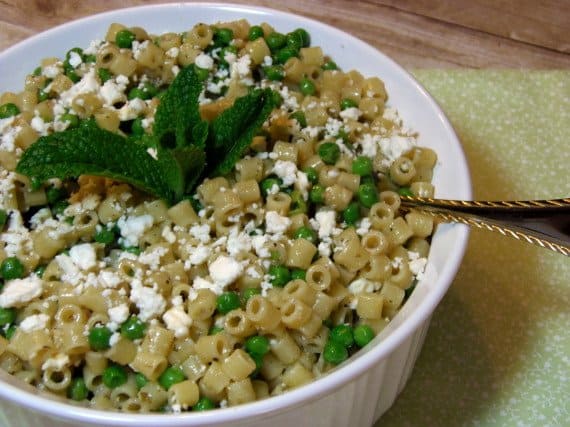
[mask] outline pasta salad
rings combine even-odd
[[[23,381],[73,402],[95,408],[133,412],[167,412],[198,411],[241,404],[280,394],[321,377],[370,342],[396,314],[424,272],[434,226],[430,215],[400,209],[400,195],[433,196],[432,174],[438,157],[431,149],[416,146],[417,135],[404,126],[397,112],[387,105],[388,96],[381,78],[364,76],[356,70],[344,71],[300,28],[285,34],[264,23],[257,25],[242,20],[209,25],[200,22],[184,33],[149,34],[142,28],[111,24],[104,39],[68,51],[64,58],[47,58],[26,77],[23,91],[0,96],[0,367]]]

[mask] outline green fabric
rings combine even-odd
[[[378,422],[376,426],[568,426],[570,416],[570,258],[488,232],[473,231],[464,261],[456,279],[434,315],[424,346],[408,384],[393,406]],[[570,71],[468,71],[418,70],[413,73],[440,104],[460,136],[471,168],[475,198],[483,199],[531,199],[570,197]]]

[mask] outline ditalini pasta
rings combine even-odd
[[[70,50],[64,59],[46,58],[26,78],[23,90],[0,95],[0,367],[28,383],[79,404],[97,408],[135,412],[201,410],[237,405],[277,395],[319,378],[372,340],[397,312],[423,274],[434,226],[432,218],[418,212],[401,212],[400,195],[432,196],[434,189],[430,182],[437,158],[433,150],[416,146],[416,135],[405,127],[395,110],[386,105],[388,97],[382,79],[340,69],[320,46],[311,46],[309,34],[301,29],[284,34],[265,23],[256,26],[243,20],[210,25],[201,23],[182,33],[149,34],[142,28],[111,24],[103,40]],[[62,132],[94,120],[99,128],[125,136],[151,136],[162,94],[183,68],[192,66],[205,84],[199,98],[201,118],[212,121],[253,88],[270,88],[281,96],[279,105],[255,134],[248,149],[228,174],[203,180],[191,196],[171,205],[125,183],[86,174],[75,180],[37,182],[14,171],[22,155],[41,136]]]

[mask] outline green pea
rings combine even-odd
[[[344,222],[348,225],[355,225],[355,224],[360,217],[360,208],[358,203],[356,202],[351,202],[343,212],[342,214]]]
[[[16,312],[14,308],[4,308],[0,307],[0,326],[4,326],[10,324],[11,324],[15,321],[16,317]]]
[[[3,209],[0,209],[0,232],[5,225],[7,221],[8,216],[7,212]]]
[[[271,265],[268,271],[272,285],[278,287],[284,287],[290,280],[290,272],[288,268],[283,265]]]
[[[46,194],[47,202],[52,205],[61,200],[66,198],[67,196],[67,192],[62,188],[51,187],[46,190]]]
[[[71,57],[71,54],[74,53],[78,54],[83,61],[84,54],[82,49],[78,47],[73,47],[75,48],[71,48],[66,54],[65,57],[66,61],[69,61]]]
[[[148,99],[149,99],[148,95],[143,89],[138,87],[131,88],[128,94],[128,99],[131,100],[138,98],[143,100]]]
[[[96,61],[96,55],[92,54],[86,54],[88,55],[84,55],[84,59],[83,59],[85,63],[95,63]]]
[[[378,202],[378,194],[376,188],[373,184],[361,184],[357,192],[358,199],[361,205],[367,208],[369,208],[377,202]]]
[[[0,119],[3,119],[18,115],[20,112],[20,110],[15,104],[11,103],[6,103],[0,106]]]
[[[76,377],[78,378],[73,378],[67,390],[67,394],[68,398],[76,401],[80,401],[84,400],[88,397],[89,391],[86,385],[85,381],[83,377]]]
[[[49,93],[41,89],[38,89],[37,94],[38,102],[42,102],[48,100],[50,97]]]
[[[215,46],[219,47],[224,46],[228,46],[233,39],[234,35],[233,31],[229,28],[218,28],[214,30],[213,42]]]
[[[170,366],[162,373],[158,379],[159,384],[167,391],[172,385],[185,381],[186,377],[183,371],[178,367],[174,366]]]
[[[135,383],[138,390],[139,388],[139,390],[143,387],[148,383],[148,379],[141,373],[136,373],[135,376]]]
[[[285,75],[285,73],[282,66],[278,65],[271,65],[273,66],[269,66],[263,67],[263,70],[268,80],[275,81],[280,81],[284,79]]]
[[[344,361],[348,358],[348,352],[345,346],[338,342],[331,340],[329,340],[325,345],[323,352],[323,356],[326,362],[336,365]]]
[[[266,178],[260,182],[260,186],[262,194],[263,194],[266,198],[269,193],[273,189],[275,185],[278,187],[280,186],[280,182],[278,178],[272,177],[268,177]]]
[[[219,326],[215,326],[215,325],[211,327],[208,333],[208,335],[215,335],[224,331],[224,328]]]
[[[119,48],[132,48],[132,44],[136,39],[136,35],[132,32],[126,29],[125,29],[118,31],[115,38],[115,42]]]
[[[361,176],[360,181],[360,185],[364,184],[376,186],[376,182],[373,176],[371,175],[364,175],[366,176]]]
[[[337,342],[341,344],[345,347],[350,347],[354,343],[353,328],[349,325],[342,324],[336,326],[331,330],[329,335],[329,339]]]
[[[261,26],[256,25],[252,26],[251,25],[248,35],[248,40],[253,41],[264,36],[264,32]]]
[[[130,316],[121,326],[121,335],[128,339],[132,341],[138,339],[143,338],[145,334],[146,324],[136,316]]]
[[[302,238],[306,239],[312,243],[316,243],[317,239],[317,233],[311,228],[307,226],[302,226],[296,230],[293,236],[295,239]]]
[[[375,334],[373,330],[370,326],[362,324],[355,327],[353,333],[355,343],[360,347],[364,347],[374,338]]]
[[[203,411],[215,409],[215,405],[213,401],[206,397],[201,397],[196,404],[192,407],[192,411]]]
[[[297,35],[298,33],[302,41],[302,47],[306,47],[310,46],[310,40],[311,42],[310,35],[306,30],[302,28],[299,28],[294,31]]]
[[[137,118],[132,121],[131,126],[131,131],[132,135],[137,136],[141,136],[145,134],[145,130],[142,124],[144,120],[140,117]]]
[[[104,68],[98,68],[97,70],[97,74],[102,83],[103,83],[112,78],[112,74],[108,69]]]
[[[125,368],[119,365],[114,364],[109,366],[103,371],[102,378],[103,383],[109,388],[113,389],[122,385],[126,383],[128,379],[128,374]]]
[[[91,348],[96,351],[108,349],[110,346],[110,339],[113,333],[107,327],[101,326],[94,326],[90,331],[88,336],[88,340]]]
[[[397,192],[401,196],[414,197],[414,194],[410,188],[411,187],[400,187]]]
[[[45,265],[41,265],[35,268],[34,272],[39,278],[42,278],[45,272],[47,266]]]
[[[248,338],[245,343],[245,348],[248,353],[252,355],[256,355],[263,356],[268,352],[270,348],[270,344],[268,338],[264,336],[257,335]]]
[[[286,45],[291,48],[296,50],[297,51],[301,48],[303,47],[303,36],[298,32],[293,31],[295,32],[288,33],[286,36]]]
[[[318,204],[322,204],[324,201],[325,188],[321,185],[315,183],[309,193],[309,200],[313,203]]]
[[[353,160],[352,165],[352,173],[361,176],[371,175],[373,171],[373,166],[372,161],[369,157],[363,156],[359,156]]]
[[[72,216],[67,216],[66,218],[65,216],[64,222],[70,225],[72,225],[74,221],[74,217]]]
[[[336,143],[331,142],[327,142],[322,144],[318,147],[318,154],[324,163],[331,165],[336,163],[340,155],[340,149]]]
[[[303,170],[303,172],[307,175],[307,179],[308,179],[310,183],[315,184],[318,182],[318,173],[316,169],[312,167],[308,167]]]
[[[129,246],[127,247],[123,247],[123,250],[129,253],[131,253],[138,256],[142,252],[140,248],[136,246]]]
[[[298,268],[293,268],[291,271],[291,280],[295,280],[299,279],[304,280],[306,279],[306,270],[305,270]]]
[[[42,73],[42,68],[43,67],[39,66],[37,67],[33,70],[32,75],[36,76],[40,76]]]
[[[64,68],[65,75],[74,83],[80,82],[81,78],[76,72],[73,68],[67,67],[69,68]],[[48,97],[49,99],[49,94]]]
[[[324,70],[337,70],[338,68],[337,64],[334,61],[330,60],[326,62],[320,67]]]
[[[17,328],[16,325],[12,324],[6,329],[5,334],[5,338],[8,340],[10,340],[13,336],[15,333]]]
[[[341,100],[340,104],[340,108],[341,110],[345,110],[349,108],[356,108],[358,107],[358,103],[353,100],[349,98],[345,98]]]
[[[285,46],[287,39],[285,35],[281,33],[277,32],[272,32],[265,37],[265,40],[267,45],[272,52],[274,52],[281,48]]]
[[[69,205],[69,203],[65,200],[59,200],[53,205],[51,210],[52,210],[53,215],[57,216],[59,215],[63,215],[65,210]]]
[[[234,292],[225,292],[217,297],[216,303],[216,307],[219,313],[226,314],[231,311],[240,307],[241,304],[240,299],[238,294]]]
[[[258,288],[247,288],[243,291],[242,298],[244,304],[247,303],[248,300],[255,295],[257,295],[261,294],[261,290]]]
[[[22,278],[24,276],[25,268],[21,261],[16,257],[6,257],[0,265],[0,276],[5,280],[9,280]]]
[[[299,85],[299,89],[303,95],[307,96],[314,95],[316,92],[316,87],[314,83],[311,79],[305,78],[304,78],[300,81]]]
[[[61,116],[60,121],[63,122],[68,122],[68,128],[73,128],[78,126],[79,124],[79,117],[74,114],[66,113]]]
[[[294,49],[290,47],[283,47],[276,52],[274,56],[275,62],[279,64],[285,64],[289,59],[297,56],[297,51]]]
[[[204,81],[208,78],[209,74],[209,70],[196,66],[194,67],[195,73],[200,81]]]
[[[299,110],[294,112],[289,115],[289,118],[292,119],[296,120],[299,124],[301,128],[303,128],[307,127],[307,124],[306,117],[303,111]]]

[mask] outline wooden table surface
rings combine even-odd
[[[241,3],[264,6],[296,13],[319,20],[345,30],[377,47],[407,68],[513,68],[536,69],[570,69],[570,0],[420,0],[287,0],[242,0]],[[0,0],[0,50],[39,32],[76,18],[114,9],[151,3],[143,0]]]

